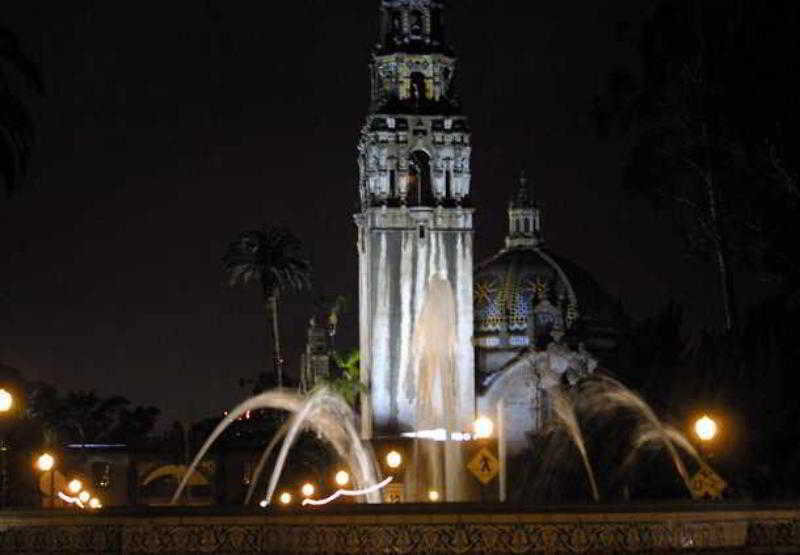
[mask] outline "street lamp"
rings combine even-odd
[[[306,483],[302,485],[301,491],[302,495],[306,498],[309,498],[314,495],[315,491],[315,488],[313,484],[309,482]]]
[[[98,498],[94,497],[90,499],[88,504],[91,509],[98,509],[102,507],[102,505]]]
[[[37,469],[43,473],[49,473],[50,477],[50,489],[49,493],[50,501],[50,508],[55,508],[55,473],[54,469],[55,463],[55,457],[46,451],[40,455],[36,460],[35,465]]]
[[[76,495],[82,490],[83,486],[82,482],[76,478],[70,481],[67,486],[68,490],[72,495]]]
[[[283,492],[279,497],[279,501],[284,505],[288,505],[292,500],[292,496],[291,494],[287,492]]]
[[[490,438],[494,430],[494,425],[491,419],[485,416],[480,416],[473,422],[473,431],[475,439],[483,439]]]
[[[0,388],[0,412],[5,413],[9,411],[13,405],[13,398],[12,394],[5,389]]]
[[[436,490],[429,490],[428,495],[429,500],[432,502],[437,502],[439,499],[439,492]]]
[[[78,494],[78,498],[81,502],[85,504],[89,501],[90,501],[91,495],[88,491],[84,490]]]
[[[6,496],[8,477],[6,456],[7,446],[5,439],[5,432],[0,437],[0,507],[5,507],[6,503]],[[4,415],[9,412],[13,405],[13,397],[11,393],[5,389],[0,388],[0,413]]]
[[[392,450],[386,456],[386,463],[391,469],[395,469],[399,468],[402,463],[402,455],[398,451]]]
[[[700,440],[706,442],[711,441],[716,436],[718,429],[717,423],[707,415],[704,415],[695,421],[694,428],[695,433]]]
[[[36,465],[37,469],[43,472],[48,472],[52,470],[55,464],[55,458],[49,453],[45,452],[38,457],[36,461]]]
[[[349,483],[350,477],[348,472],[344,470],[339,470],[335,475],[335,481],[338,486],[343,487]]]

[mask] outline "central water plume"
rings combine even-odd
[[[469,422],[465,422],[465,414],[472,411],[472,407],[463,407],[459,394],[462,386],[456,364],[457,329],[456,324],[456,306],[451,284],[445,279],[435,276],[429,280],[422,308],[415,324],[412,342],[413,359],[409,368],[403,370],[399,381],[400,391],[411,403],[414,408],[415,431],[444,430],[443,458],[436,443],[429,440],[416,440],[413,474],[416,481],[415,497],[424,499],[429,489],[444,491],[444,498],[449,501],[462,501],[465,495],[464,472],[461,445],[451,440],[451,434],[464,431]]]
[[[225,429],[248,411],[263,409],[280,409],[292,413],[292,417],[278,435],[286,434],[271,477],[266,499],[269,503],[285,463],[289,449],[302,429],[309,428],[329,442],[337,453],[348,465],[357,487],[361,489],[378,483],[378,469],[371,447],[362,443],[355,428],[352,409],[340,396],[323,387],[314,391],[308,396],[280,389],[265,392],[246,400],[234,408],[217,426],[200,449],[172,498],[172,504],[176,503],[191,475],[212,445]],[[370,503],[379,503],[381,499],[380,491],[371,491],[365,496]],[[274,437],[266,451],[271,451],[277,441]],[[264,462],[269,455],[265,451]],[[259,478],[255,474],[253,483]]]

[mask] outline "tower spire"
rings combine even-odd
[[[523,247],[536,247],[542,242],[541,231],[540,211],[531,195],[525,170],[523,169],[520,174],[518,186],[510,201],[508,210],[509,230],[506,240],[506,248]]]

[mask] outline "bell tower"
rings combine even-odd
[[[456,59],[445,42],[443,1],[437,0],[381,0],[379,37],[371,55],[370,72],[371,87],[370,106],[358,143],[360,210],[355,216],[358,233],[361,373],[368,392],[362,395],[362,435],[367,438],[415,430],[413,399],[399,388],[400,377],[415,362],[411,346],[415,324],[425,300],[429,280],[434,277],[446,280],[452,289],[456,309],[455,358],[459,384],[457,394],[460,408],[455,420],[462,432],[468,429],[475,415],[472,288],[472,209],[469,205],[471,133],[454,92]]]

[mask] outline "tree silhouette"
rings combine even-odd
[[[245,285],[252,281],[259,282],[269,321],[273,346],[273,367],[278,387],[283,385],[283,361],[281,353],[278,319],[278,300],[282,292],[288,290],[298,291],[310,288],[310,263],[300,255],[301,243],[288,228],[280,226],[272,226],[257,230],[242,231],[229,245],[223,259],[225,271],[229,273],[229,281],[232,286],[240,282]],[[264,375],[259,385],[263,386],[268,381]],[[257,385],[256,390],[264,389]]]
[[[21,79],[23,88],[41,95],[44,90],[42,80],[37,67],[23,52],[16,37],[10,30],[0,27],[0,182],[7,195],[12,194],[21,184],[27,173],[29,160],[35,139],[35,125],[27,107],[20,97],[14,83]]]
[[[800,117],[796,99],[799,93],[794,68],[785,64],[784,55],[800,47],[795,29],[800,20],[800,10],[791,3],[773,3],[768,9],[747,0],[724,2],[690,2],[683,0],[666,0],[659,3],[643,27],[638,42],[641,64],[639,75],[620,69],[611,74],[607,91],[596,99],[595,114],[600,130],[607,133],[616,123],[632,141],[624,178],[628,190],[648,197],[656,208],[669,210],[682,234],[688,255],[711,263],[717,272],[725,332],[732,333],[738,325],[739,310],[734,277],[737,270],[756,271],[763,277],[798,273],[793,243],[787,240],[800,198],[797,182],[797,164],[789,157],[798,145],[797,123]]]

